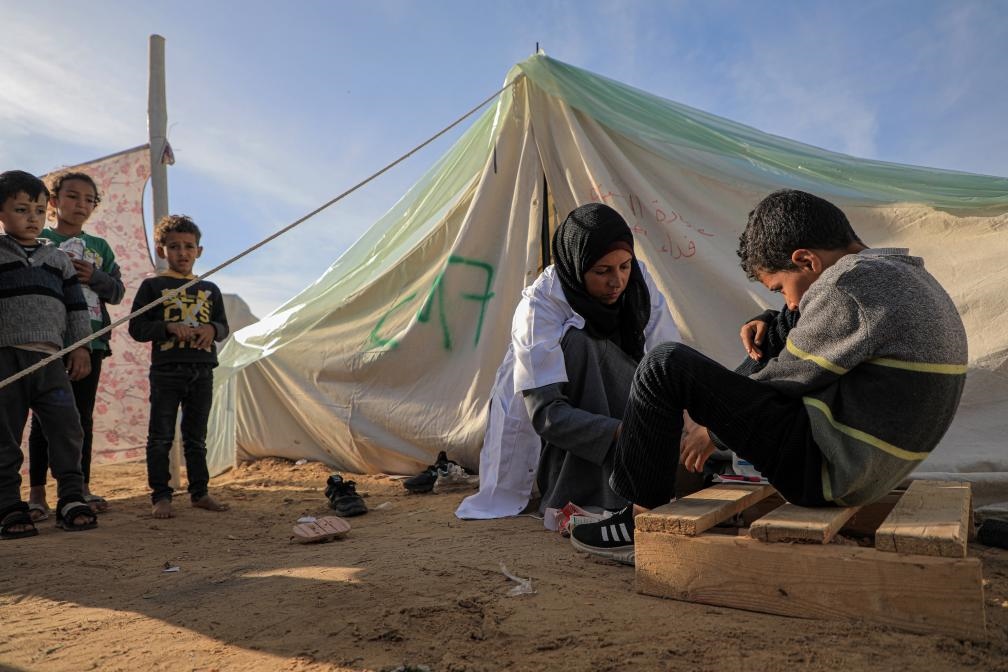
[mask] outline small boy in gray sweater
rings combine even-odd
[[[716,447],[731,449],[754,465],[789,502],[805,506],[864,505],[888,493],[930,454],[950,426],[964,388],[967,366],[967,337],[955,304],[918,257],[909,256],[906,249],[869,249],[855,234],[843,212],[833,204],[805,192],[783,189],[764,198],[750,214],[737,251],[746,275],[785,297],[788,310],[800,310],[801,319],[787,334],[783,350],[749,377],[735,373],[681,343],[668,343],[653,350],[638,365],[616,452],[611,487],[635,504],[604,522],[577,526],[571,537],[576,548],[624,562],[633,562],[633,515],[671,501],[677,462],[695,470]],[[680,439],[684,409],[699,424]]]
[[[5,233],[0,234],[0,382],[30,367],[63,348],[65,342],[75,342],[91,334],[87,306],[72,263],[65,253],[39,236],[44,225],[49,193],[41,179],[20,170],[0,173],[0,219]],[[81,445],[83,434],[70,383],[90,374],[90,356],[87,346],[72,351],[65,361],[55,360],[32,373],[0,387],[0,539],[13,539],[37,535],[38,531],[20,494],[22,451],[19,443],[30,409],[44,425],[51,452],[51,469],[57,481],[57,525],[72,532],[96,527],[96,516],[82,498]]]

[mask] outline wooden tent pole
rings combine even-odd
[[[164,216],[169,213],[167,180],[167,165],[164,160],[164,156],[167,143],[167,120],[165,58],[165,38],[153,33],[149,39],[149,68],[148,119],[153,217],[152,227]],[[169,456],[170,468],[170,486],[176,490],[181,488],[182,443],[177,419],[175,436]],[[167,269],[167,262],[154,255],[156,268],[159,272]]]
[[[150,36],[149,57],[150,61],[148,103],[148,119],[151,173],[151,184],[153,207],[153,225],[169,212],[167,182],[167,166],[163,160],[165,150],[167,143],[167,118],[165,72],[165,38],[155,34]],[[159,271],[166,267],[166,261],[158,259],[156,263]]]

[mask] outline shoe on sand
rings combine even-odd
[[[632,506],[628,506],[621,511],[598,522],[577,524],[572,531],[570,538],[572,545],[579,550],[630,565],[634,565],[634,518]]]
[[[440,451],[434,464],[430,465],[422,472],[414,476],[403,481],[404,487],[410,492],[416,494],[426,493],[432,491],[437,480],[439,471],[447,467],[450,462],[447,457],[445,451]]]
[[[478,488],[479,484],[479,475],[471,474],[455,462],[449,461],[443,468],[439,468],[437,472],[437,478],[433,488],[433,493],[438,494]]]
[[[305,544],[310,543],[325,542],[344,537],[351,529],[350,524],[342,518],[335,516],[326,516],[317,519],[313,522],[299,523],[293,527],[293,533],[289,540],[293,543]]]
[[[363,499],[355,490],[355,482],[351,480],[344,480],[340,474],[333,474],[327,481],[325,495],[329,501],[329,507],[343,517],[351,517],[367,513],[367,507]]]

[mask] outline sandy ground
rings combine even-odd
[[[325,515],[324,482],[329,472],[323,465],[264,460],[241,467],[214,481],[211,488],[234,508],[223,515],[190,508],[186,498],[176,498],[177,518],[165,521],[151,519],[141,464],[96,467],[93,487],[113,504],[97,530],[70,534],[43,522],[38,538],[0,542],[0,668],[7,670],[426,670],[455,672],[489,670],[1008,670],[1008,553],[975,545],[970,550],[984,561],[989,642],[982,643],[905,633],[874,625],[792,619],[636,595],[632,569],[582,555],[532,517],[464,523],[451,514],[461,495],[408,495],[397,480],[379,476],[355,477],[372,511],[351,521],[353,529],[344,540],[314,545],[289,545],[290,527],[300,514]],[[514,574],[533,579],[534,595],[508,596],[513,583],[501,573],[501,561]],[[164,573],[165,564],[180,567],[177,573]]]

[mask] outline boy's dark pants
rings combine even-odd
[[[783,395],[769,385],[735,373],[687,346],[677,343],[665,343],[651,351],[641,362],[636,371],[616,451],[611,485],[616,492],[642,507],[653,508],[669,502],[673,498],[682,426],[682,410],[686,409],[696,422],[706,427],[726,446],[753,464],[790,503],[807,506],[830,505],[823,499],[821,480],[822,456],[812,437],[809,419],[801,399]]]
[[[149,485],[152,491],[151,500],[155,503],[163,499],[171,499],[173,491],[170,485],[169,453],[174,439],[178,409],[182,410],[181,429],[190,498],[194,501],[207,494],[209,477],[206,461],[206,436],[208,419],[211,406],[213,374],[211,365],[195,364],[166,364],[150,368],[150,397],[151,405],[146,453]]]
[[[21,502],[20,490],[23,455],[20,444],[23,431],[30,411],[38,416],[47,429],[49,442],[51,467],[57,482],[57,494],[61,503],[81,500],[83,481],[80,464],[83,434],[70,383],[62,361],[56,360],[42,368],[0,389],[0,513]],[[0,381],[35,364],[46,357],[45,353],[29,351],[11,347],[1,347],[0,352]]]
[[[81,451],[81,468],[85,484],[89,482],[93,439],[93,414],[103,360],[108,351],[90,351],[91,373],[86,377],[77,381],[70,381],[83,432],[83,439]],[[31,487],[45,486],[48,467],[48,439],[38,417],[33,414],[29,436],[29,478]]]

